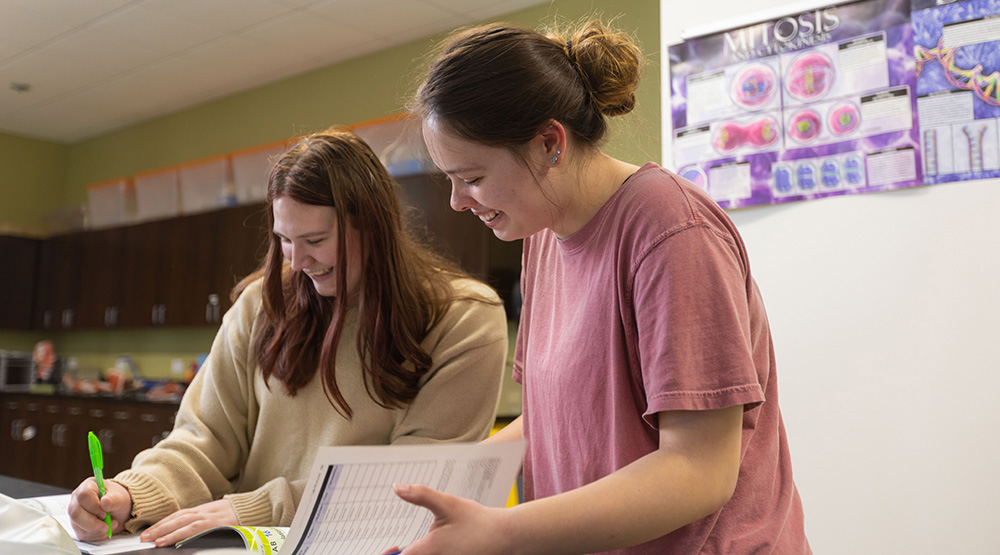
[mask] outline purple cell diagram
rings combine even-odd
[[[865,0],[792,14],[739,28],[686,37],[683,42],[668,46],[672,134],[669,138],[678,172],[709,192],[722,207],[729,208],[812,199],[826,196],[880,191],[923,184],[921,136],[918,128],[915,67],[909,0]]]

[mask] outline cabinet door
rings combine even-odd
[[[49,238],[42,244],[38,269],[38,285],[40,289],[34,315],[35,327],[47,330],[70,329],[74,327],[81,285],[80,269],[82,262],[82,234],[76,233]]]
[[[124,254],[125,248],[125,228],[114,228],[83,233],[81,237],[81,244],[83,263],[80,272],[82,287],[77,310],[76,327],[83,328],[113,328],[119,325],[123,296],[122,292],[123,280],[122,270],[126,262]]]
[[[444,255],[455,261],[465,270],[471,274],[482,279],[487,279],[489,270],[489,240],[493,233],[471,214],[453,211],[449,205],[450,197],[450,182],[441,174],[421,174],[396,178],[401,187],[401,200],[415,209],[416,219],[412,222],[417,235],[425,238]]]
[[[159,320],[161,297],[159,292],[160,272],[163,256],[162,249],[158,246],[171,231],[170,219],[140,224],[123,228],[123,265],[121,269],[122,283],[122,304],[120,312],[120,326],[133,328],[155,326]]]
[[[2,422],[4,435],[1,471],[5,475],[27,480],[37,481],[45,478],[38,462],[40,460],[39,451],[40,440],[39,403],[27,395],[4,396]]]
[[[221,212],[222,222],[218,238],[219,249],[216,261],[214,280],[214,291],[218,296],[219,307],[211,307],[212,319],[211,324],[218,325],[221,321],[221,315],[231,307],[230,294],[236,284],[259,267],[267,251],[267,216],[266,207],[263,203],[232,208]]]
[[[36,287],[36,268],[41,240],[20,237],[0,236],[0,259],[3,263],[0,267],[0,308],[0,329],[29,329],[32,325],[32,313]]]

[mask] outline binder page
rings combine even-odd
[[[429,530],[433,518],[431,512],[398,499],[393,490],[393,484],[421,484],[492,507],[504,507],[520,468],[524,449],[523,440],[488,444],[443,444],[427,445],[324,447],[318,452],[281,555],[378,555],[393,546],[403,547],[419,538]]]

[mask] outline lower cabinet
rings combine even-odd
[[[61,396],[3,393],[0,397],[0,454],[0,474],[71,489],[92,474],[87,442],[87,433],[92,430],[100,439],[104,455],[104,475],[108,478],[129,467],[136,453],[154,445],[172,430],[177,404],[128,401]]]

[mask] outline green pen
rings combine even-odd
[[[102,449],[98,438],[91,430],[88,434],[88,441],[90,457],[92,463],[94,476],[98,487],[99,499],[105,495],[106,491],[103,478],[103,458]],[[106,513],[105,517],[105,521],[108,525],[108,537],[112,538],[112,526],[110,513]]]

